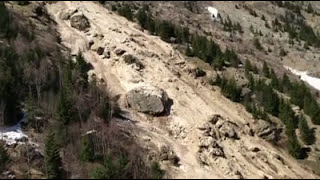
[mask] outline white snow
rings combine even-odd
[[[28,139],[28,136],[23,133],[21,129],[21,125],[26,119],[26,114],[17,124],[11,127],[6,128],[2,129],[0,129],[0,140],[4,140],[8,145],[19,144],[23,144],[26,143],[21,141],[24,139]]]
[[[320,91],[320,78],[313,77],[308,75],[308,71],[300,71],[287,66],[284,66],[285,68],[289,70],[294,74],[300,76],[300,79],[306,82],[310,85],[316,89]]]
[[[218,18],[218,10],[216,8],[209,6],[207,8],[209,12],[210,12],[212,17],[214,18]]]

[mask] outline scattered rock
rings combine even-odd
[[[169,40],[171,44],[172,43],[176,43],[176,41],[177,43],[176,38],[172,37],[171,36]]]
[[[140,112],[141,112],[153,115],[158,115],[164,112],[165,112],[168,101],[168,96],[166,92],[162,89],[149,85],[144,85],[146,86],[141,86],[134,89],[128,92],[127,96],[127,100],[128,104],[131,108]]]
[[[125,63],[130,64],[134,64],[136,66],[136,70],[139,70],[144,69],[144,65],[138,60],[138,58],[130,54],[127,54],[123,56],[123,59]]]
[[[97,52],[98,55],[102,55],[103,53],[105,48],[103,47],[98,47]]]
[[[88,28],[90,28],[90,24],[87,18],[87,17],[82,14],[77,14],[73,15],[70,19],[71,28],[72,27],[78,29],[78,30],[83,31],[87,29]]]
[[[94,43],[94,41],[92,39],[90,40],[88,46],[89,44],[89,48],[91,48]]]
[[[199,68],[196,68],[195,73],[194,71],[194,75],[197,79],[197,77],[202,77],[206,75],[206,72]]]
[[[114,53],[118,56],[119,56],[123,55],[126,51],[122,49],[119,48],[115,50]]]
[[[260,150],[260,148],[256,147],[254,147],[250,149],[250,151],[255,152],[259,152]]]
[[[179,158],[169,146],[163,145],[162,147],[161,145],[160,152],[160,157],[159,157],[161,161],[170,161],[173,165],[178,166],[178,164],[180,160]]]
[[[110,50],[109,52],[108,50],[104,52],[104,57],[109,59],[111,56]]]

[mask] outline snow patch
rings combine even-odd
[[[215,19],[218,18],[218,10],[216,8],[209,6],[207,8],[210,13],[211,13],[211,17]]]
[[[0,129],[0,140],[4,140],[8,145],[19,144],[25,144],[25,140],[26,142],[28,140],[28,136],[23,133],[21,129],[22,123],[24,123],[26,119],[26,115],[24,115],[24,117],[15,125],[14,126],[2,129]]]
[[[287,66],[283,66],[288,70],[289,70],[294,74],[300,76],[300,79],[306,82],[310,85],[316,89],[320,91],[320,78],[313,77],[308,75],[308,71],[300,71]]]

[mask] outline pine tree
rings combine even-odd
[[[70,59],[64,69],[63,78],[63,83],[62,87],[60,91],[57,107],[57,111],[58,117],[60,121],[61,122],[66,125],[74,119],[74,109],[72,93],[73,92],[72,83],[72,70],[73,66],[71,61]]]
[[[5,149],[3,144],[0,144],[0,172],[2,172],[5,168],[7,164],[9,161],[9,157],[6,149]]]
[[[65,89],[62,89],[59,96],[57,110],[59,121],[66,125],[73,120],[74,113],[73,112],[73,104],[71,98],[68,93],[67,93]]]
[[[291,82],[288,76],[286,75],[288,74],[284,74],[282,80],[283,91],[286,92],[288,92],[291,88],[292,84],[291,86]]]
[[[147,29],[147,18],[148,18],[144,8],[140,8],[137,14],[136,13],[136,17],[138,21],[138,22],[142,28]]]
[[[124,5],[117,9],[117,10],[119,14],[120,15],[126,17],[128,20],[133,21],[133,13],[130,6],[128,4],[124,4]]]
[[[90,135],[86,135],[81,138],[81,145],[80,156],[80,160],[86,162],[90,161],[91,162],[95,160],[95,158],[94,145]]]
[[[55,139],[55,135],[54,133],[50,133],[47,137],[45,143],[45,160],[47,171],[47,178],[50,179],[58,179],[62,178],[62,161],[60,155],[60,149],[57,144]]]
[[[270,113],[275,116],[278,116],[279,112],[279,98],[277,94],[273,92],[273,90],[271,86],[269,85],[265,85],[265,87],[263,89],[263,105],[264,107],[266,112]]]
[[[307,9],[308,14],[309,13],[313,13],[314,11],[312,6],[311,3],[309,3]]]
[[[76,57],[76,69],[79,73],[81,78],[86,82],[88,82],[88,74],[87,74],[90,69],[90,67],[89,63],[86,62],[81,52],[79,50],[79,52]]]
[[[270,76],[270,71],[268,66],[266,62],[264,62],[263,67],[263,73],[265,77],[269,78]]]
[[[127,153],[123,152],[125,151],[120,151],[120,154],[118,160],[118,173],[117,173],[120,179],[130,179],[132,178],[128,170],[128,164],[129,162]]]
[[[308,125],[306,120],[303,115],[302,115],[299,120],[299,127],[301,138],[306,145],[310,145],[314,144],[315,140],[314,132],[312,128],[311,130]]]
[[[275,73],[273,69],[272,68],[270,72],[271,84],[272,88],[277,89],[277,90],[282,91],[282,87],[278,79],[278,78]]]
[[[1,2],[0,3],[0,25],[1,23],[0,29],[0,33],[7,33],[7,32],[9,29],[9,13],[3,1]]]
[[[152,165],[151,169],[152,179],[160,179],[164,176],[164,172],[161,168],[159,164],[160,163],[153,162]]]
[[[250,71],[252,71],[252,66],[249,60],[246,60],[245,63],[245,72],[246,76],[248,76]]]
[[[295,132],[295,128],[293,122],[291,122],[286,125],[286,133],[288,137],[288,151],[290,155],[297,159],[302,159],[303,157],[303,153],[302,148],[298,140]]]

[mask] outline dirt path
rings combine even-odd
[[[143,32],[135,28],[135,24],[109,11],[95,2],[60,2],[47,4],[48,11],[54,18],[58,25],[58,30],[61,34],[62,43],[75,54],[80,48],[87,60],[93,64],[94,68],[93,73],[107,82],[108,87],[113,93],[123,95],[128,91],[137,86],[147,84],[151,84],[164,89],[173,101],[170,116],[154,118],[150,121],[148,117],[142,114],[134,115],[135,112],[128,111],[133,115],[136,128],[137,136],[149,136],[154,144],[159,145],[166,144],[171,146],[181,160],[181,167],[168,166],[167,170],[172,177],[177,178],[226,178],[235,177],[234,171],[239,170],[245,178],[263,178],[264,176],[278,178],[285,177],[298,178],[296,177],[315,178],[312,174],[303,168],[293,159],[284,152],[279,151],[263,140],[257,137],[241,134],[241,139],[237,141],[229,140],[222,142],[227,158],[217,158],[215,167],[202,167],[197,159],[200,132],[198,127],[203,125],[211,114],[220,114],[227,119],[237,124],[241,129],[246,124],[254,121],[244,108],[226,99],[217,91],[213,91],[206,87],[199,84],[199,80],[195,80],[187,73],[174,65],[175,61],[185,60],[168,44],[156,37]],[[76,8],[89,19],[92,28],[87,32],[81,32],[71,27],[69,20],[61,20],[61,15],[71,8]],[[144,70],[138,71],[124,62],[112,52],[117,48],[125,49],[126,53],[136,55],[145,66]],[[89,40],[94,40],[94,45],[102,46],[111,51],[111,58],[107,59],[100,56],[94,51],[88,48]],[[185,137],[174,138],[167,130],[173,127],[181,127],[185,129]],[[248,151],[249,146],[258,146],[261,150],[260,156]],[[274,158],[274,154],[280,154],[287,162],[282,164]],[[170,69],[176,69],[182,74],[180,79]],[[165,128],[157,122],[164,119],[167,125]],[[100,39],[100,35],[105,36]]]

